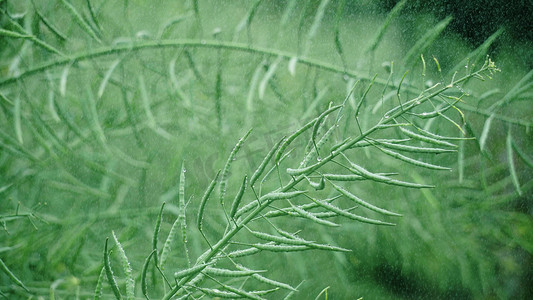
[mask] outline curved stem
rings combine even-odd
[[[44,63],[41,65],[23,72],[17,76],[4,79],[0,81],[0,87],[11,84],[19,80],[45,71],[49,69],[65,65],[76,62],[88,60],[98,57],[128,52],[155,49],[183,47],[190,48],[206,48],[225,49],[243,52],[253,53],[263,55],[280,57],[287,60],[297,57],[299,63],[336,73],[363,80],[370,81],[372,78],[362,73],[352,70],[347,70],[344,68],[318,60],[309,58],[301,57],[294,53],[261,47],[251,46],[247,44],[214,40],[179,39],[177,40],[142,41],[116,46],[108,46],[85,52],[72,54],[65,57]],[[397,87],[397,86],[382,79],[376,79],[375,83]]]

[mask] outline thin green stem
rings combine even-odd
[[[136,51],[166,48],[179,48],[183,47],[190,48],[207,48],[224,49],[278,57],[288,60],[299,55],[294,53],[261,47],[251,46],[247,44],[212,40],[210,41],[204,40],[181,39],[177,40],[144,41],[115,46],[110,46],[96,49],[85,52],[68,55],[66,57],[46,62],[39,66],[27,70],[16,76],[4,79],[0,81],[0,87],[11,84],[19,80],[45,71],[54,68],[76,62],[92,59],[98,57]],[[372,78],[360,72],[349,70],[311,58],[298,57],[298,62],[316,68],[340,74],[344,74],[348,76],[362,80],[370,81]],[[382,85],[397,86],[382,79],[376,79],[375,82]]]

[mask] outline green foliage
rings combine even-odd
[[[527,296],[527,290],[513,290],[512,282],[524,284],[533,263],[531,203],[531,119],[532,71],[520,69],[503,56],[487,57],[493,44],[506,34],[501,28],[475,50],[468,49],[459,40],[444,34],[451,19],[435,20],[423,15],[418,27],[400,23],[406,1],[400,1],[387,16],[372,15],[363,4],[348,15],[344,1],[239,2],[221,5],[219,1],[164,1],[155,6],[148,1],[0,1],[0,185],[2,234],[0,291],[9,298],[43,296],[105,299],[138,297],[170,299],[210,297],[263,299],[300,298],[414,298],[420,293],[438,298],[446,296],[518,298]],[[402,29],[412,36],[405,42],[396,37]],[[387,282],[408,282],[400,292]],[[383,60],[384,70],[374,67]],[[115,246],[107,243],[111,233]]]

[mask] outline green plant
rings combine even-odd
[[[459,182],[460,188],[477,184],[467,165],[500,152],[486,141],[496,137],[492,123],[501,122],[507,126],[506,152],[528,162],[527,145],[517,143],[515,127],[530,127],[526,109],[511,119],[503,110],[521,104],[531,87],[531,71],[494,106],[481,110],[473,101],[499,96],[500,91],[485,91],[496,65],[485,56],[500,30],[476,50],[445,63],[430,55],[437,46],[450,19],[444,20],[417,36],[412,48],[392,41],[387,33],[394,29],[405,1],[401,1],[370,40],[342,18],[345,4],[322,1],[318,4],[291,1],[279,12],[268,12],[277,6],[258,1],[247,5],[228,4],[221,16],[217,2],[161,3],[155,23],[143,16],[147,3],[70,2],[65,0],[47,3],[2,3],[2,77],[0,81],[1,163],[4,225],[14,204],[22,202],[31,221],[34,215],[47,221],[36,231],[20,221],[11,225],[5,266],[10,278],[19,278],[31,292],[4,284],[1,289],[10,295],[46,294],[59,297],[71,294],[98,298],[143,295],[153,297],[242,297],[249,298],[295,296],[296,289],[307,295],[346,295],[351,287],[324,288],[324,278],[333,273],[347,282],[349,266],[363,262],[371,266],[411,261],[409,272],[421,272],[410,244],[393,239],[400,235],[404,241],[414,232],[430,251],[419,260],[428,262],[452,239],[441,231],[473,226],[467,218],[488,202],[472,204],[469,209],[442,221],[439,216],[458,204],[435,200],[446,198],[446,191],[427,189],[440,180],[428,176],[440,171],[446,189]],[[492,174],[508,173],[501,185],[515,189],[501,202],[514,201],[531,190],[518,160],[508,159],[507,165],[480,171],[486,187],[472,198],[498,197],[498,192],[489,190]],[[462,253],[460,273],[466,283],[477,281],[468,258],[483,253],[466,238],[460,242],[474,251]],[[297,257],[291,252],[312,250],[316,271],[307,271],[309,256]],[[524,233],[505,233],[524,248],[531,250]],[[439,272],[440,261],[427,270],[435,272],[446,290],[446,272]],[[483,115],[482,122],[469,122],[462,112]],[[531,220],[521,213],[512,215],[526,229]],[[362,50],[355,46],[352,36],[369,41]],[[268,14],[279,20],[278,30],[270,29]],[[333,260],[319,256],[320,250],[337,252]],[[383,225],[400,224],[392,230],[359,222]],[[375,68],[374,62],[387,59],[384,70]],[[369,242],[357,245],[343,234]],[[450,180],[449,166],[460,171]],[[437,232],[442,243],[426,237]],[[350,296],[366,294],[352,289]],[[420,197],[428,202],[411,204]],[[477,143],[482,152],[470,150]],[[15,208],[15,219],[23,217]],[[336,19],[327,13],[336,10]],[[478,293],[487,295],[487,286]],[[410,215],[398,220],[399,213]]]

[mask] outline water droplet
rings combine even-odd
[[[347,81],[349,80],[349,76],[348,75],[344,75],[343,78],[346,82]]]
[[[317,157],[317,161],[320,162],[321,160],[321,158],[319,157]]]
[[[385,115],[384,118],[387,119],[390,117],[387,115]]]
[[[206,41],[205,40],[201,40],[201,44],[204,45],[206,44]]]

